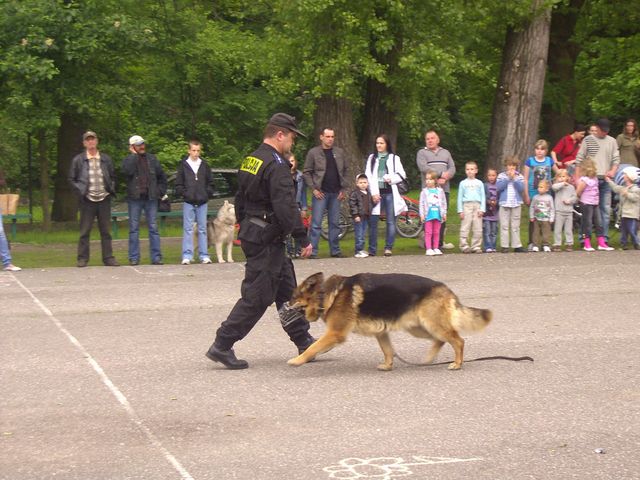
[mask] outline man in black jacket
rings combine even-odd
[[[79,197],[80,227],[80,235],[77,253],[77,267],[87,267],[90,255],[90,247],[89,240],[94,218],[97,218],[101,239],[102,259],[105,266],[120,266],[113,255],[110,227],[111,213],[111,199],[115,192],[115,175],[113,162],[108,155],[97,150],[98,138],[95,132],[88,131],[83,134],[83,143],[85,151],[75,156],[72,160],[69,175],[69,181]]]
[[[204,264],[212,263],[208,253],[207,234],[207,220],[208,200],[213,194],[213,190],[211,170],[205,161],[200,158],[201,148],[200,142],[193,140],[189,142],[189,155],[179,163],[176,176],[175,189],[176,195],[184,199],[183,208],[183,224],[182,265],[189,265],[193,260],[193,233],[194,223],[198,225],[198,253],[200,262]]]
[[[240,223],[239,239],[246,258],[245,276],[241,288],[241,296],[226,319],[217,331],[215,340],[205,355],[210,359],[221,363],[230,369],[245,369],[249,363],[236,357],[232,348],[234,343],[244,338],[274,301],[284,330],[301,354],[314,340],[309,333],[309,323],[301,312],[289,308],[288,303],[296,286],[295,272],[291,259],[286,256],[284,238],[289,234],[302,243],[301,257],[309,257],[312,248],[303,225],[296,200],[295,186],[291,176],[289,163],[283,156],[291,151],[296,134],[300,134],[294,117],[279,112],[271,117],[264,131],[263,142],[254,152],[243,160],[238,173],[239,190],[235,198],[236,215]]]
[[[128,253],[130,265],[138,265],[140,260],[139,233],[139,224],[143,209],[148,226],[151,261],[153,265],[163,265],[160,247],[160,238],[157,221],[158,200],[166,194],[167,184],[166,176],[157,158],[153,154],[147,153],[145,140],[140,135],[135,135],[129,138],[130,154],[124,159],[122,165],[122,172],[125,177],[127,186],[127,197],[129,220],[129,238]]]

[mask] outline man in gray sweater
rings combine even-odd
[[[604,117],[596,121],[594,126],[595,133],[586,137],[583,141],[576,157],[576,184],[581,175],[581,170],[580,166],[583,160],[588,157],[592,158],[596,164],[599,188],[599,206],[603,227],[603,232],[607,242],[609,241],[608,233],[610,220],[612,189],[606,181],[605,177],[614,178],[620,161],[618,145],[615,139],[608,135],[610,128],[610,121]]]
[[[421,177],[422,188],[425,188],[425,176],[428,171],[434,171],[438,176],[438,186],[444,190],[448,206],[450,203],[450,181],[456,173],[455,164],[449,151],[439,146],[440,138],[435,130],[428,130],[425,135],[425,142],[426,146],[418,151],[416,157],[416,161]],[[444,239],[446,226],[446,222],[441,222],[440,243],[439,248],[453,248],[452,243],[445,244]]]

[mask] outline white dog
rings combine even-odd
[[[219,263],[226,263],[223,254],[223,245],[226,244],[227,250],[227,257],[226,262],[234,262],[232,255],[232,250],[234,238],[236,218],[234,205],[225,200],[223,205],[221,206],[215,219],[208,222],[208,246],[215,245],[216,253]]]

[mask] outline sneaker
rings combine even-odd
[[[390,249],[385,249],[384,252],[384,256],[388,257],[391,256],[392,256],[392,250]]]
[[[201,260],[202,265],[203,264],[212,264],[212,260],[208,257],[206,257]]]
[[[621,245],[621,250],[628,250],[631,248],[627,245]]]
[[[455,248],[454,244],[447,242],[448,243],[443,243],[442,248],[445,249],[450,250],[448,249],[453,249]]]
[[[426,256],[434,256],[435,254],[434,250],[432,249],[427,249],[425,253]]]
[[[565,251],[568,252],[572,252],[573,250],[573,246],[571,245],[566,245]]]
[[[333,258],[346,258],[341,252],[337,252],[339,253],[331,254],[332,259]]]
[[[552,251],[555,252],[561,252],[562,250],[561,246],[559,245],[555,245],[552,247]]]
[[[539,251],[536,249],[535,251],[534,248],[535,247],[531,242],[529,245],[528,243],[527,250],[528,252]]]
[[[530,246],[530,249],[529,247],[528,251],[533,252],[540,252],[539,247],[534,245],[535,246]]]
[[[544,247],[543,245],[543,252],[551,252],[551,248],[550,247],[545,245]]]
[[[104,264],[105,266],[114,267],[119,267],[120,265],[115,258],[110,258],[106,260],[105,259]]]
[[[84,259],[81,259],[77,260],[77,267],[82,268],[87,266],[88,264],[88,260]]]
[[[12,264],[10,264],[5,266],[4,265],[3,270],[6,271],[15,272],[23,270],[21,268],[14,265]]]
[[[154,260],[156,261],[152,261],[152,265],[164,265],[163,261],[161,260]]]
[[[521,247],[517,247],[516,249],[515,247],[513,251],[516,253],[525,253],[528,251],[525,248]]]
[[[477,254],[481,254],[482,252],[483,251],[479,248],[474,248],[473,250],[472,248],[472,253]]]
[[[366,258],[370,255],[367,252],[363,251],[359,251],[353,256],[356,258]]]
[[[583,249],[585,251],[591,252],[595,251],[595,249],[589,245],[590,246],[584,246]]]
[[[501,249],[501,253],[509,253],[510,250],[508,249],[510,248],[504,247],[502,248]]]
[[[434,249],[433,252],[434,250],[434,255],[443,255],[443,252],[439,249]]]
[[[600,245],[598,245],[597,250],[602,251],[613,251],[614,249],[615,248],[611,247],[605,243],[606,244]]]
[[[471,253],[471,249],[469,247],[465,247],[461,249],[462,253],[467,254]]]
[[[190,260],[185,258],[181,261],[181,265],[190,265],[191,261]]]
[[[129,265],[134,266],[140,265],[139,264],[139,260],[131,259],[129,261]]]

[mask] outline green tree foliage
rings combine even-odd
[[[600,0],[592,0],[586,4],[576,29],[576,41],[583,47],[576,63],[576,67],[578,111],[582,119],[591,121],[600,116],[607,116],[616,122],[615,128],[620,131],[626,117],[640,117],[640,10],[635,2],[608,2]]]

